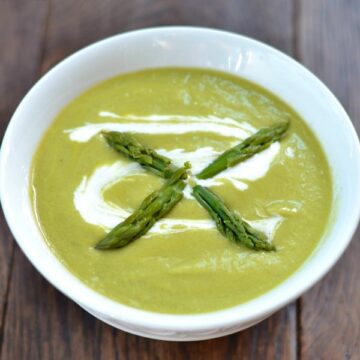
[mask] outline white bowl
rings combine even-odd
[[[7,221],[19,245],[28,258],[46,279],[62,292],[92,314],[105,322],[128,332],[152,338],[170,340],[194,340],[207,339],[233,333],[259,322],[299,296],[316,282],[334,265],[349,243],[354,232],[360,216],[360,150],[359,141],[350,120],[340,104],[327,88],[313,75],[298,63],[275,49],[249,38],[221,31],[200,28],[182,27],[165,27],[135,31],[115,36],[96,43],[79,51],[56,66],[34,85],[18,107],[10,122],[2,144],[0,170],[1,201]],[[265,294],[249,302],[221,311],[191,315],[166,315],[135,309],[110,300],[91,289],[70,273],[53,254],[45,243],[35,220],[29,196],[29,170],[34,152],[42,136],[57,114],[68,102],[93,85],[115,75],[146,68],[170,66],[207,68],[224,71],[256,82],[279,96],[299,112],[320,140],[330,164],[334,186],[334,202],[331,217],[331,225],[316,250],[301,268],[283,283]]]

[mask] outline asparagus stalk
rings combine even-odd
[[[215,222],[216,226],[220,233],[230,240],[254,250],[262,250],[269,251],[276,250],[275,246],[266,241],[265,235],[253,229],[248,223],[243,220],[233,212],[229,210],[221,199],[208,188],[197,185],[193,187],[193,194],[200,204],[204,207]]]
[[[140,206],[135,212],[109,232],[95,247],[97,249],[104,250],[124,247],[134,240],[145,234],[158,220],[166,215],[183,197],[183,190],[185,187],[185,183],[183,180],[187,178],[187,170],[190,166],[187,162],[184,167],[176,170],[171,177],[161,189],[152,193],[144,199]]]
[[[206,179],[214,176],[229,167],[231,167],[245,160],[269,147],[272,143],[281,139],[284,135],[289,126],[289,121],[269,127],[261,129],[253,135],[249,137],[239,144],[223,153],[209,165],[198,174],[196,178],[202,179]]]
[[[155,151],[143,145],[139,142],[131,135],[128,133],[124,133],[112,131],[108,132],[102,132],[103,135],[110,147],[119,152],[134,160],[150,171],[165,178],[170,178],[177,168],[171,162],[171,160],[164,156],[162,156]]]

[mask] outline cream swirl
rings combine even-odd
[[[157,134],[182,134],[203,131],[237,139],[235,143],[255,132],[254,128],[246,122],[239,122],[233,119],[227,118],[168,115],[137,116],[133,115],[121,116],[113,113],[102,111],[98,116],[121,119],[121,122],[110,122],[98,124],[90,123],[77,128],[66,130],[71,141],[86,142],[103,130],[125,131],[134,133]],[[133,209],[124,209],[105,200],[103,194],[106,189],[130,176],[146,176],[144,169],[136,163],[126,163],[119,160],[112,164],[100,166],[88,177],[84,176],[81,182],[74,192],[74,205],[84,220],[88,223],[99,226],[108,231],[121,221],[130,215]],[[280,150],[280,143],[276,142],[267,149],[234,167],[228,169],[210,179],[196,181],[200,184],[206,186],[219,186],[226,180],[230,181],[234,187],[242,191],[246,190],[249,186],[247,182],[256,180],[265,176]],[[191,152],[180,148],[171,150],[157,149],[159,153],[172,159],[175,165],[181,166],[185,161],[191,161],[193,174],[199,172],[219,155],[219,151],[208,145]],[[147,236],[155,234],[168,234],[192,230],[208,230],[215,229],[213,222],[209,220],[175,219],[164,218],[157,222],[149,232]],[[270,217],[254,221],[249,221],[254,228],[265,232],[271,240],[276,229],[283,219],[281,215],[274,215]],[[187,186],[184,192],[185,197],[192,198],[190,186]]]

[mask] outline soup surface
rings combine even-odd
[[[30,184],[36,217],[48,245],[65,266],[87,285],[109,298],[134,307],[165,313],[197,313],[222,309],[245,302],[266,292],[290,276],[308,257],[320,241],[328,221],[332,200],[331,178],[327,162],[319,143],[297,113],[279,99],[259,86],[239,78],[222,73],[198,69],[169,69],[150,70],[118,76],[100,84],[81,95],[64,108],[47,131],[34,157]],[[249,159],[206,180],[195,180],[200,184],[209,187],[255,228],[265,233],[278,249],[273,252],[258,252],[233,243],[220,234],[206,211],[192,198],[190,185],[185,189],[184,197],[168,215],[160,221],[144,236],[121,249],[102,251],[93,248],[107,232],[136,209],[144,198],[163,184],[164,180],[150,173],[137,164],[111,149],[100,135],[100,130],[113,130],[132,133],[138,140],[170,158],[180,167],[186,160],[192,163],[192,173],[196,174],[221,153],[260,129],[290,119],[291,125],[284,139]]]

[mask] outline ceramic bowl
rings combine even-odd
[[[226,32],[202,28],[180,27],[164,27],[136,31],[114,36],[91,45],[77,52],[60,63],[39,80],[27,94],[13,115],[3,140],[1,151],[0,176],[1,200],[6,219],[17,242],[27,257],[43,276],[60,291],[96,317],[113,326],[131,333],[157,339],[174,340],[196,340],[213,338],[236,332],[259,322],[295,299],[317,282],[334,265],[349,243],[358,223],[360,211],[360,158],[359,141],[350,120],[341,105],[324,84],[297,62],[271,47],[249,38]],[[33,213],[29,195],[29,175],[32,158],[40,140],[58,112],[70,101],[92,86],[110,77],[123,73],[149,68],[170,67],[195,67],[215,69],[243,77],[261,85],[276,94],[295,109],[303,118],[319,139],[330,163],[334,189],[331,223],[317,248],[306,262],[290,277],[272,290],[259,297],[238,306],[215,312],[191,315],[169,315],[139,310],[110,300],[88,287],[68,271],[54,255],[45,243]]]

